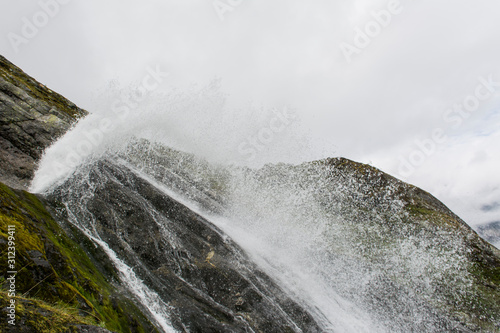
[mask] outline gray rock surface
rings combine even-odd
[[[17,189],[23,189],[27,188],[36,168],[36,164],[41,157],[44,149],[62,135],[80,118],[85,116],[87,112],[32,78],[6,59],[0,55],[0,182]]]
[[[93,220],[99,237],[106,242],[125,263],[134,268],[135,273],[168,304],[172,306],[170,319],[174,327],[181,332],[225,332],[230,333],[243,332],[306,332],[313,333],[322,331],[309,312],[298,303],[253,263],[244,251],[212,223],[162,192],[127,168],[109,161],[100,161],[88,169],[75,172],[74,178],[85,179],[88,170],[89,180],[75,185],[71,178],[50,196],[55,202],[65,202],[83,229],[90,227],[86,223]],[[89,185],[95,195],[88,197],[89,190]]]

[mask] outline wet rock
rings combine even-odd
[[[37,250],[30,250],[32,251],[28,251],[28,254],[35,265],[42,266],[46,268],[48,268],[50,267],[50,263],[46,260],[42,258],[44,254]]]
[[[58,223],[47,209],[48,205],[41,197],[23,191],[11,189],[0,183],[0,230],[7,230],[8,225],[15,226],[16,254],[15,258],[16,280],[15,300],[19,306],[17,310],[16,326],[11,329],[6,320],[0,321],[0,332],[59,332],[78,324],[92,325],[104,322],[107,327],[122,332],[136,332],[127,328],[135,326],[138,331],[157,331],[151,323],[114,282],[117,281],[116,272],[105,255],[97,248],[90,246],[84,235],[68,224],[66,229],[61,228],[63,220]],[[0,262],[3,281],[0,287],[0,308],[5,312],[10,299],[4,273],[10,270],[6,260]],[[7,244],[7,236],[2,232],[0,236],[0,243]],[[111,306],[110,298],[113,298],[114,307]]]
[[[72,197],[74,193],[85,193],[87,188],[73,188],[66,193],[66,186],[72,187],[72,183],[63,184],[52,196],[70,204],[71,211],[86,228],[85,221],[95,221],[94,229],[99,230],[99,235],[140,277],[151,288],[171,307],[171,322],[177,329],[192,332],[245,332],[249,331],[274,332],[322,332],[320,328],[309,313],[292,299],[250,260],[241,248],[210,222],[159,190],[127,168],[108,161],[102,161],[91,167],[88,185],[94,187],[94,196],[76,205],[72,205],[82,196]]]

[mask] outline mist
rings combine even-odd
[[[94,119],[107,119],[137,127],[135,131],[167,142],[174,146],[220,162],[243,164],[256,167],[272,162],[298,163],[327,157],[342,156],[373,165],[397,177],[421,187],[435,195],[471,225],[500,220],[500,177],[496,171],[500,166],[499,147],[500,51],[497,36],[500,26],[497,16],[500,4],[494,0],[464,1],[323,1],[203,1],[199,0],[167,1],[55,1],[43,0],[39,2],[19,1],[2,3],[0,51],[3,55],[41,82],[91,112]],[[157,85],[142,98],[132,98],[151,71],[164,73]],[[154,129],[140,124],[145,117],[156,119]],[[128,106],[130,112],[121,119],[115,110]],[[109,135],[121,135],[119,124]],[[94,120],[90,120],[80,126],[90,126]]]

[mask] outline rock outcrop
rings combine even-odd
[[[101,161],[75,173],[74,179],[81,179],[76,184],[70,179],[49,196],[56,201],[65,202],[67,207],[65,213],[74,216],[84,230],[95,230],[94,236],[101,239],[130,267],[134,267],[135,273],[171,307],[170,321],[177,330],[191,332],[312,332],[322,332],[308,312],[285,292],[268,276],[254,264],[243,250],[218,228],[209,221],[135,174],[131,169],[112,161]]]
[[[0,251],[2,255],[0,263],[0,307],[2,311],[1,332],[92,332],[101,333],[110,332],[106,327],[116,332],[157,332],[156,328],[127,295],[123,293],[117,273],[107,256],[76,228],[63,219],[54,220],[55,211],[60,210],[60,203],[54,202],[48,203],[42,196],[31,194],[22,190],[27,188],[44,149],[65,133],[77,121],[88,113],[35,80],[0,55]],[[15,326],[7,323],[7,306],[12,298],[7,271],[17,271],[15,278],[15,291],[16,309]],[[14,270],[8,266],[9,235],[15,246]]]
[[[0,181],[13,188],[26,189],[33,176],[36,164],[42,155],[44,150],[59,137],[65,133],[78,119],[88,114],[74,104],[29,76],[2,56],[0,56]]]
[[[94,246],[78,229],[63,221],[56,222],[46,207],[58,205],[55,203],[49,204],[42,198],[24,191],[11,189],[0,183],[0,244],[2,250],[6,249],[9,237],[12,236],[15,249],[15,284],[16,316],[15,325],[9,325],[6,319],[7,306],[12,298],[8,296],[7,291],[11,292],[7,272],[13,270],[8,267],[7,251],[3,251],[0,263],[0,306],[3,314],[0,323],[0,331],[5,332],[109,332],[103,328],[94,326],[100,324],[116,332],[156,331],[154,325],[143,315],[141,310],[121,292],[120,281],[113,265],[102,250]],[[10,235],[7,230],[15,230]]]
[[[500,251],[485,241],[462,220],[431,194],[395,178],[373,167],[342,158],[333,158],[296,165],[279,164],[266,166],[258,170],[236,168],[224,170],[197,159],[192,155],[173,151],[160,145],[139,141],[132,145],[122,158],[157,181],[195,201],[207,211],[218,213],[229,207],[243,212],[242,218],[248,218],[249,224],[258,219],[278,224],[285,229],[294,225],[279,221],[302,214],[297,223],[311,224],[309,228],[318,229],[326,240],[321,244],[328,247],[310,254],[326,257],[321,265],[339,266],[324,270],[324,274],[346,275],[344,282],[333,277],[331,281],[345,297],[364,306],[391,331],[432,331],[465,332],[475,331],[496,332],[500,329]],[[239,207],[234,203],[235,197],[241,198]],[[129,182],[136,176],[123,176]],[[277,213],[278,220],[268,217]],[[371,276],[363,279],[362,274]],[[110,217],[97,219],[105,221]],[[112,181],[113,186],[120,182]],[[296,210],[288,214],[287,210]]]

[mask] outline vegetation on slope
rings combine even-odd
[[[8,225],[15,226],[15,243],[16,251],[15,266],[17,273],[16,278],[17,322],[20,327],[33,329],[29,332],[45,332],[50,325],[50,333],[66,330],[73,326],[86,324],[101,325],[112,331],[119,332],[153,332],[157,330],[134,304],[119,293],[115,285],[118,281],[117,274],[105,254],[75,228],[67,224],[67,230],[63,230],[48,211],[41,199],[30,193],[11,189],[0,183],[0,242],[1,246],[0,271],[1,295],[0,300],[2,309],[7,306],[6,293],[9,285],[6,273],[10,270],[7,266]],[[0,320],[0,331],[4,331],[8,325],[6,320]]]
[[[79,108],[73,103],[59,94],[56,93],[28,75],[18,67],[11,63],[7,59],[0,55],[0,77],[26,92],[35,99],[42,101],[56,108],[60,112],[67,114],[71,118],[76,120],[77,119],[87,115],[87,112]]]
[[[87,114],[87,112],[32,78],[0,55],[0,181],[14,188],[27,189],[29,183],[33,176],[36,164],[42,155],[43,151],[59,137],[63,135],[76,121]]]

